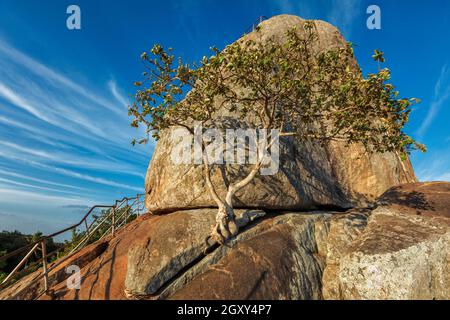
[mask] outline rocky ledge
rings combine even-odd
[[[46,296],[41,298],[66,299],[450,299],[450,183],[433,182],[408,184],[390,189],[377,200],[375,209],[355,209],[344,212],[267,212],[256,210],[240,210],[237,217],[243,231],[225,246],[208,246],[204,240],[214,219],[215,209],[201,209],[178,212],[160,216],[146,215],[130,224],[113,238],[104,240],[95,257],[91,256],[81,269],[82,281],[80,290],[68,290],[64,279],[52,286],[52,297]],[[85,256],[101,245],[97,243],[83,249],[77,256]]]

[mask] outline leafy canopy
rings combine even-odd
[[[362,143],[368,150],[380,152],[395,151],[405,155],[415,148],[425,151],[425,147],[404,133],[403,128],[408,121],[412,104],[419,103],[418,99],[399,98],[399,93],[389,81],[391,76],[389,69],[383,69],[364,78],[356,65],[351,44],[346,47],[319,52],[313,47],[318,38],[313,22],[307,22],[302,25],[303,30],[291,29],[286,33],[286,41],[282,44],[274,39],[259,41],[244,38],[228,46],[222,51],[211,47],[212,55],[192,65],[184,63],[181,58],[176,60],[170,47],[166,52],[160,45],[154,45],[150,52],[140,55],[145,69],[143,80],[134,84],[138,87],[133,105],[129,107],[129,115],[133,117],[132,126],[145,125],[147,136],[138,143],[146,143],[150,135],[158,139],[162,130],[172,126],[183,126],[193,133],[191,125],[195,120],[211,125],[217,113],[224,109],[239,114],[241,118],[251,122],[255,128],[278,129],[286,135],[296,135],[297,139],[312,140],[323,144],[331,140]],[[373,59],[384,63],[384,54],[376,49]],[[259,27],[257,33],[262,33]]]

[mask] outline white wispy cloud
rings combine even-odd
[[[73,171],[61,168],[57,168],[55,167],[54,169],[55,171],[63,174],[66,175],[80,179],[93,182],[100,184],[108,185],[114,187],[123,188],[140,192],[143,192],[143,187],[140,188],[126,184],[120,183],[115,182],[107,179],[95,177],[90,176],[90,175],[78,173]]]
[[[65,188],[75,189],[79,190],[83,190],[85,191],[90,189],[71,185],[67,184],[59,183],[47,180],[32,177],[22,174],[18,174],[20,173],[0,169],[0,174],[25,180],[27,180],[44,184],[49,185]]]
[[[140,169],[127,163],[108,160],[99,159],[95,161],[86,156],[81,156],[79,155],[74,159],[73,154],[56,151],[51,152],[43,150],[35,146],[31,147],[28,147],[10,142],[0,140],[0,151],[2,151],[1,157],[10,157],[11,155],[17,158],[26,158],[30,159],[29,155],[33,156],[37,159],[50,161],[52,163],[69,165],[73,167],[80,168],[92,169],[110,172],[120,172],[141,177],[142,175]],[[21,152],[16,154],[14,150]],[[5,146],[7,148],[2,148],[1,146]]]
[[[1,83],[0,84],[0,96],[12,104],[27,111],[38,118],[49,123],[54,124],[54,122],[47,116],[41,112],[36,107],[32,105],[22,97],[18,95],[12,90]]]
[[[76,197],[52,195],[45,194],[37,192],[33,192],[29,191],[12,189],[8,187],[7,188],[0,186],[0,195],[3,203],[18,203],[26,201],[32,204],[32,201],[36,201],[40,202],[45,201],[56,204],[60,206],[71,204],[85,203],[88,205],[94,203],[91,199]]]
[[[345,37],[350,37],[352,31],[353,25],[354,20],[361,14],[362,8],[362,1],[358,0],[331,0],[331,8],[328,14],[328,21],[336,26],[342,32]]]
[[[420,181],[450,181],[450,162],[448,161],[450,158],[450,148],[438,150],[434,149],[429,150],[427,153],[421,154],[416,153],[412,155],[413,161],[417,163],[415,167],[416,176],[418,177]]]
[[[43,64],[0,39],[0,124],[5,125],[0,128],[0,158],[5,159],[18,170],[15,175],[9,174],[8,178],[27,179],[14,184],[25,188],[39,187],[36,183],[49,192],[53,191],[51,186],[73,189],[88,182],[120,189],[142,192],[142,188],[126,183],[116,181],[107,177],[128,176],[138,177],[143,180],[151,152],[141,147],[133,148],[130,143],[132,137],[136,132],[129,124],[126,110],[127,102],[115,80],[106,81],[107,91],[104,87],[95,94],[89,89],[89,84],[80,84],[53,68]],[[34,176],[34,168],[48,172],[50,177],[62,176],[74,178],[77,182],[76,186],[51,184],[51,178],[45,180]],[[83,169],[98,172],[101,177],[83,172]],[[11,184],[12,179],[6,179],[4,171],[2,181]]]
[[[450,96],[450,69],[446,63],[441,69],[441,71],[435,86],[432,100],[426,116],[416,133],[419,139],[422,140],[442,106],[449,100]]]
[[[22,151],[26,153],[44,158],[46,158],[54,160],[56,158],[51,154],[41,150],[34,148],[28,148],[9,142],[0,140],[0,145],[3,145],[17,150]]]
[[[22,122],[14,121],[16,120],[9,119],[3,116],[0,116],[0,123],[15,129],[20,129],[25,131],[29,133],[28,137],[34,139],[39,139],[37,140],[52,146],[62,148],[67,147],[63,144],[59,143],[55,141],[55,133],[49,134],[49,132]],[[65,138],[59,137],[60,140]],[[65,140],[69,142],[69,139]]]
[[[102,130],[98,123],[93,122],[93,120],[83,115],[74,108],[66,106],[60,101],[52,99],[50,95],[35,87],[28,87],[26,91],[21,90],[19,85],[13,89],[0,82],[0,97],[15,106],[28,112],[37,118],[54,126],[62,129],[76,135],[90,138],[94,137],[105,140],[113,141],[118,136],[115,134],[111,134]],[[22,91],[22,95],[17,94]],[[24,94],[28,95],[25,98]]]
[[[48,56],[49,60],[36,59],[35,55],[17,48],[0,36],[0,211],[16,214],[22,217],[26,215],[46,221],[48,229],[54,229],[64,206],[77,205],[90,206],[94,204],[111,202],[112,198],[144,191],[145,172],[151,156],[152,145],[146,147],[131,147],[131,138],[143,133],[130,127],[130,120],[127,116],[127,106],[130,100],[119,85],[121,81],[111,74],[102,75],[95,70],[89,69],[87,74],[81,74],[85,69],[81,61],[64,61],[78,70],[76,74],[55,63],[59,60],[51,60],[51,53],[41,56]],[[95,73],[95,81],[91,76]]]
[[[68,136],[74,136],[77,141],[93,141],[92,145],[107,142],[115,145],[115,148],[129,149],[129,144],[134,131],[129,125],[126,107],[126,99],[121,93],[115,81],[107,83],[109,90],[101,94],[93,94],[89,88],[89,84],[82,85],[63,75],[59,72],[39,62],[9,45],[4,41],[0,39],[0,98],[14,106],[27,112],[44,122],[66,131]],[[141,149],[135,148],[134,152],[144,155]]]
[[[64,88],[69,88],[78,94],[87,98],[93,102],[98,104],[118,114],[122,114],[122,110],[118,109],[116,105],[102,97],[93,93],[81,85],[75,82],[66,76],[39,62],[8,44],[4,40],[0,39],[0,51],[7,55],[9,58],[17,63],[22,65],[32,72],[38,75],[42,78],[51,81],[55,84]]]
[[[116,83],[114,80],[110,80],[109,82],[108,80],[108,87],[113,95],[120,104],[125,108],[130,104],[128,100],[120,93]]]
[[[19,182],[15,180],[7,179],[0,177],[0,182],[8,183],[7,184],[7,186],[12,185],[14,185],[29,188],[37,189],[41,190],[54,192],[59,193],[69,194],[76,195],[80,195],[79,193],[65,190],[47,187],[26,183]]]
[[[107,179],[93,176],[87,174],[79,173],[75,171],[58,167],[54,165],[50,165],[33,160],[29,159],[22,158],[11,154],[7,155],[3,154],[0,154],[0,157],[2,157],[14,160],[14,161],[23,162],[33,167],[41,169],[48,171],[52,173],[56,173],[71,177],[76,178],[80,180],[92,182],[113,187],[132,190],[142,192],[144,187],[141,188],[127,184],[121,183]]]
[[[43,142],[58,148],[67,148],[70,146],[80,147],[88,150],[99,156],[109,159],[112,159],[109,154],[128,155],[132,152],[136,156],[147,158],[149,153],[145,152],[143,148],[135,148],[131,150],[128,145],[128,141],[126,141],[127,147],[124,147],[123,144],[116,142],[110,135],[108,141],[96,136],[88,135],[83,135],[84,131],[80,132],[74,131],[68,131],[58,132],[54,130],[46,130],[42,129],[42,124],[38,123],[31,125],[33,119],[25,119],[28,121],[22,121],[20,122],[0,115],[0,122],[15,129],[20,129],[28,132],[27,138],[37,141]]]

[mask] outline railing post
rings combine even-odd
[[[47,293],[49,288],[48,287],[48,274],[47,261],[46,244],[46,240],[43,240],[41,243],[42,247],[42,251],[43,267],[44,281],[44,285],[45,293]]]
[[[83,222],[85,222],[86,232],[87,236],[90,236],[89,225],[88,227],[87,219]]]
[[[112,237],[114,237],[115,233],[115,217],[116,211],[115,213],[116,209],[115,211],[117,203],[116,201],[116,204],[113,206],[112,211],[112,227],[111,227],[112,229],[111,234],[112,232]]]
[[[127,199],[126,207],[126,211],[124,225],[128,224],[127,223],[128,218],[130,213],[131,207],[129,205],[129,200]]]
[[[137,215],[140,216],[140,194],[138,194],[137,197]]]

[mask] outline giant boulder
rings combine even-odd
[[[399,156],[393,153],[375,154],[367,154],[360,144],[347,145],[342,142],[332,142],[323,147],[315,143],[298,141],[293,138],[288,138],[280,145],[280,167],[275,175],[258,177],[250,184],[236,194],[235,206],[242,208],[301,210],[324,206],[348,208],[357,205],[366,205],[391,187],[402,183],[415,182],[415,176],[409,160],[402,161]],[[146,205],[151,212],[168,212],[184,209],[211,207],[216,205],[209,193],[203,177],[202,166],[186,164],[175,164],[170,158],[179,140],[172,138],[172,128],[163,133],[156,147],[147,172],[146,181]],[[253,32],[241,38],[264,42],[273,37],[276,41],[284,42],[286,31],[295,26],[301,33],[303,20],[297,16],[281,15],[262,22],[260,32]],[[335,27],[323,21],[313,21],[319,37],[313,48],[316,52],[346,46],[346,41]],[[220,195],[224,196],[228,184],[244,177],[248,171],[246,166],[221,165],[212,172],[212,180]],[[222,114],[223,123],[232,123],[237,117],[232,114]],[[350,67],[359,70],[355,60]],[[230,127],[240,126],[235,124]]]

